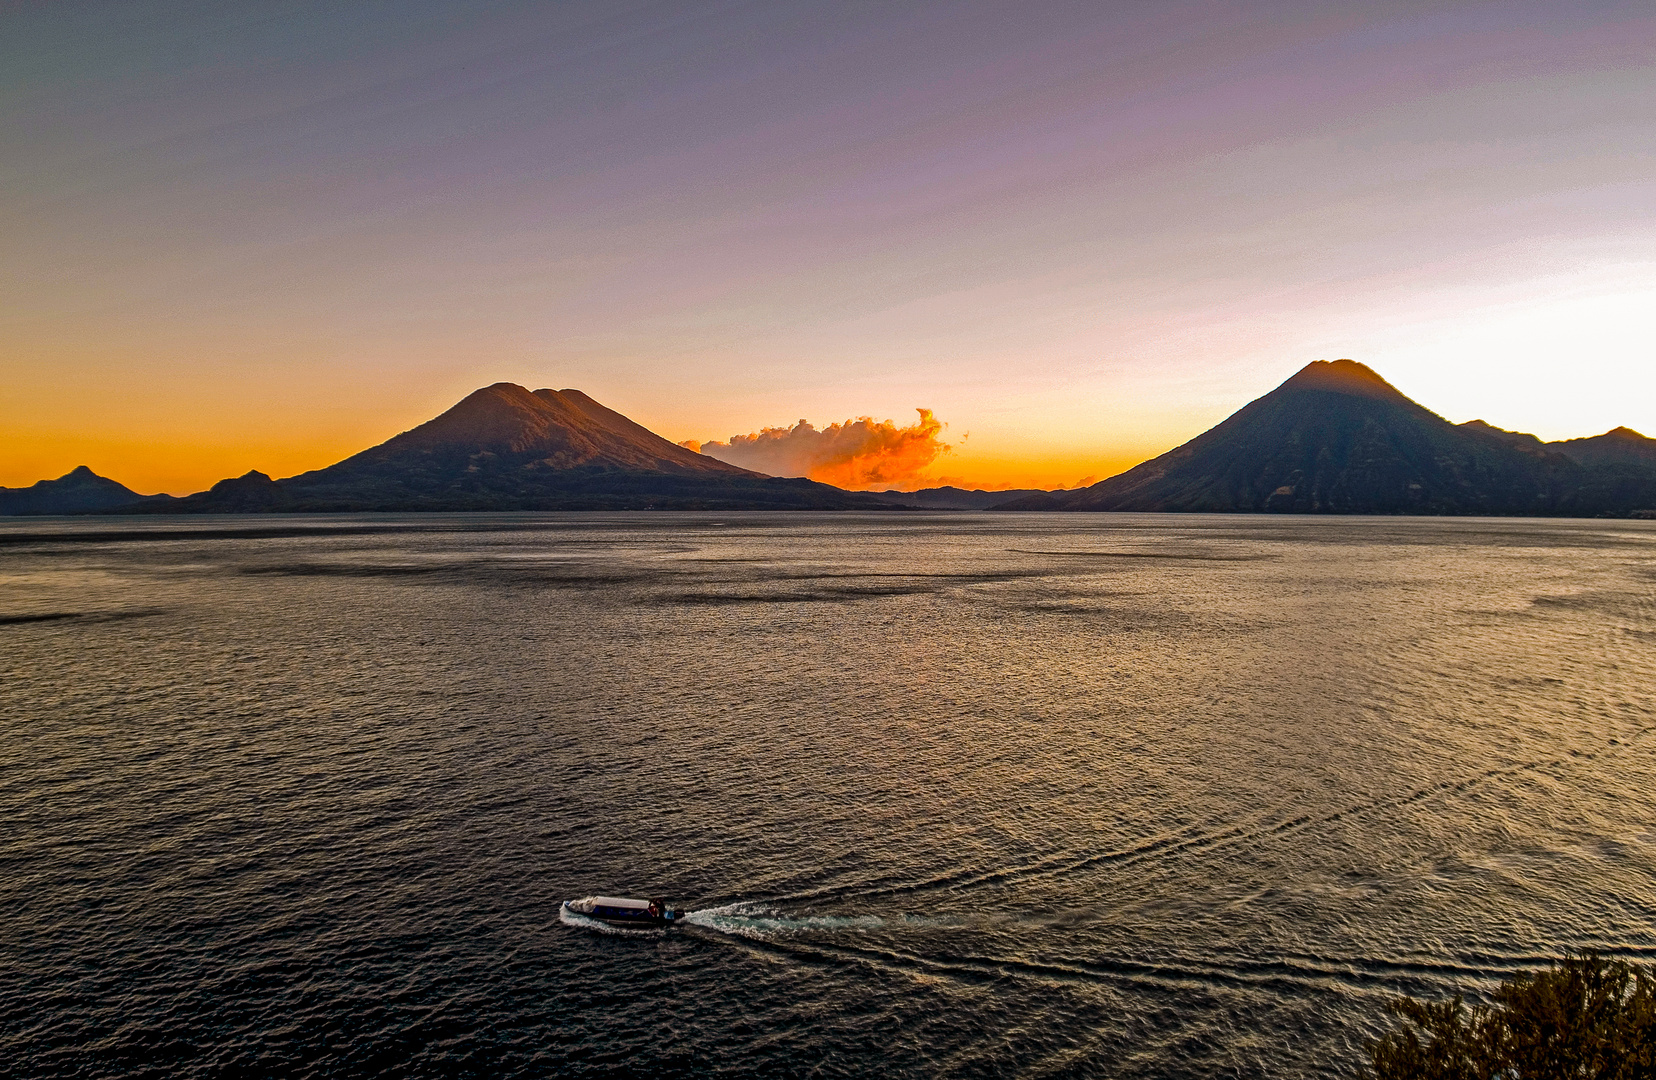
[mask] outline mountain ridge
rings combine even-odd
[[[986,492],[943,487],[910,492],[851,492],[808,480],[767,477],[676,445],[575,389],[535,391],[504,381],[478,389],[432,419],[326,467],[279,480],[254,470],[183,498],[144,496],[83,466],[26,488],[0,488],[0,516],[66,513],[188,513],[666,509],[949,509],[1454,514],[1577,516],[1656,516],[1656,441],[1623,426],[1596,436],[1550,442],[1477,419],[1456,425],[1407,397],[1366,365],[1346,359],[1314,362],[1195,439],[1090,487],[1076,490]]]
[[[146,501],[169,501],[170,495],[142,495],[114,480],[98,475],[83,463],[59,478],[42,480],[23,488],[0,488],[0,516],[71,514],[113,509]]]
[[[299,475],[310,476],[391,459],[408,452],[434,452],[462,448],[470,452],[537,455],[557,467],[599,466],[741,476],[761,476],[678,446],[574,389],[530,391],[514,383],[501,382],[476,390],[437,417],[326,468]]]
[[[985,510],[1015,498],[1049,494],[1045,489],[1017,489],[1003,490],[965,489],[954,486],[941,486],[907,491],[890,490],[869,493],[877,498],[896,505],[917,509],[954,510]]]
[[[1457,426],[1402,394],[1364,364],[1346,359],[1313,362],[1266,394],[1179,447],[1085,489],[1012,500],[996,510],[1060,510],[1585,516],[1638,513],[1656,506],[1656,455],[1650,468],[1643,464],[1644,438],[1635,432],[1574,441],[1592,446],[1572,452],[1523,433],[1507,432],[1479,420]]]
[[[278,480],[256,471],[217,482],[211,489],[162,505],[132,507],[138,513],[702,509],[886,509],[887,503],[808,480],[775,478],[745,470],[675,445],[577,390],[529,390],[515,383],[502,382],[478,389],[436,417],[329,466]]]

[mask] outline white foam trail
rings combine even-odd
[[[676,921],[721,933],[763,940],[805,932],[857,931],[884,928],[887,924],[886,918],[874,915],[844,916],[792,916],[755,902],[737,902],[731,904],[688,912]],[[559,921],[566,925],[617,936],[632,937],[661,937],[666,931],[662,928],[636,928],[618,927],[573,911],[566,904],[559,907]],[[901,921],[907,924],[920,921],[906,915]]]
[[[684,922],[723,933],[763,940],[803,932],[877,929],[885,926],[885,920],[878,916],[789,916],[754,903],[739,902],[732,904],[690,912],[684,918]]]

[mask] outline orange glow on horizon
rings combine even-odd
[[[1022,489],[1065,490],[1087,486],[1125,471],[1163,451],[1144,454],[1113,454],[1097,457],[1074,455],[1045,456],[1035,459],[1024,458],[960,457],[950,461],[947,469],[928,474],[915,483],[904,485],[901,490],[948,486],[969,490],[993,491]]]
[[[215,482],[257,469],[279,479],[323,467],[366,447],[346,447],[333,442],[309,446],[264,442],[227,445],[139,440],[126,438],[46,433],[22,438],[6,435],[6,454],[0,468],[0,487],[27,487],[38,481],[60,477],[83,464],[99,475],[114,480],[143,495],[162,493],[180,496],[208,489]]]
[[[158,416],[153,431],[146,431],[142,416],[155,416],[146,409],[101,418],[103,431],[93,434],[70,426],[84,416],[71,410],[57,417],[33,417],[38,423],[26,427],[0,412],[0,487],[22,488],[85,465],[141,494],[170,493],[176,497],[205,490],[219,480],[258,470],[278,479],[323,468],[417,425],[443,410],[428,407],[425,416],[414,412],[420,405],[405,407],[406,416],[351,415],[336,410],[312,410],[309,424],[294,423],[271,408],[249,407],[241,417],[228,406],[202,407],[192,424],[177,417]],[[1071,488],[1114,475],[1188,437],[1171,433],[1166,447],[1092,455],[1013,448],[1013,452],[994,453],[981,439],[944,444],[939,437],[945,425],[928,411],[909,429],[877,424],[882,439],[870,452],[829,462],[810,470],[810,478],[850,489],[909,491],[949,485],[963,489]],[[57,419],[55,427],[38,424],[39,420]]]
[[[1168,447],[1146,447],[1142,453],[1124,447],[1098,457],[1037,446],[1011,447],[991,436],[987,441],[964,434],[952,441],[944,436],[948,426],[929,409],[917,408],[918,421],[906,427],[867,416],[818,428],[804,419],[788,427],[775,426],[720,441],[685,440],[681,445],[750,470],[780,476],[802,476],[849,490],[913,490],[949,486],[970,490],[1063,489],[1085,486],[1131,467]],[[1189,436],[1173,435],[1169,447]]]

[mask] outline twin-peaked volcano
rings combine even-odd
[[[1457,426],[1406,397],[1365,365],[1349,360],[1313,362],[1273,391],[1186,444],[1089,488],[1014,501],[1003,509],[1249,512],[1536,515],[1623,514],[1656,506],[1656,471],[1635,459],[1656,444],[1632,432],[1552,444],[1477,422]]]
[[[815,509],[882,508],[875,499],[806,480],[766,477],[677,446],[576,390],[530,390],[511,383],[499,383],[476,391],[434,419],[331,466],[278,481],[256,472],[216,484],[211,490],[155,509],[159,512],[340,511],[662,509]]]
[[[418,459],[422,455],[491,454],[530,458],[554,469],[597,467],[677,473],[751,477],[759,475],[677,446],[575,389],[529,391],[516,383],[502,382],[476,391],[433,420],[310,476],[361,470],[384,464]]]

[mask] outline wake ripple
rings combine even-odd
[[[720,933],[760,940],[769,940],[806,932],[858,931],[884,928],[888,920],[878,915],[827,916],[807,916],[791,915],[756,902],[736,902],[730,904],[691,911],[678,921],[686,926],[695,926]],[[560,904],[559,919],[565,925],[620,937],[659,938],[665,936],[666,928],[637,928],[619,927],[585,916]]]
[[[883,928],[886,924],[886,919],[875,915],[835,916],[793,916],[750,902],[739,902],[723,906],[693,911],[685,919],[686,923],[728,934],[764,940],[811,931],[866,930]]]
[[[1496,779],[1564,767],[1565,759],[1554,759],[1489,770],[1466,778],[1430,785],[1396,798],[1374,800],[1352,805],[1324,814],[1303,814],[1275,823],[1257,821],[1216,830],[1192,830],[1161,836],[1124,848],[1078,857],[1071,853],[1056,854],[1021,866],[953,873],[918,882],[896,884],[836,893],[847,898],[909,895],[940,890],[956,891],[977,886],[1056,878],[1103,865],[1129,866],[1151,859],[1161,859],[1276,838],[1379,810],[1397,809],[1437,797],[1457,795]],[[796,901],[832,894],[829,889],[776,898]]]

